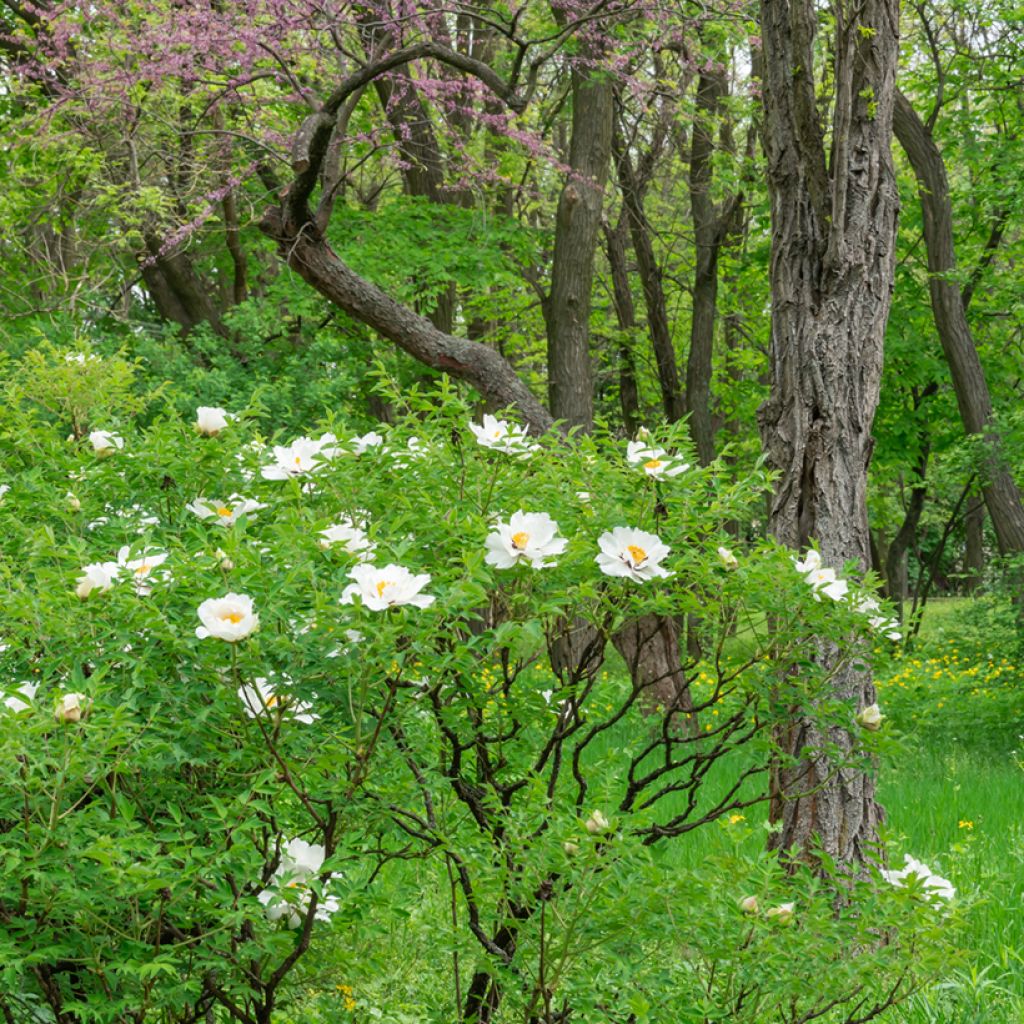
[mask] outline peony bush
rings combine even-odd
[[[742,840],[769,791],[773,728],[798,709],[862,736],[864,765],[884,733],[882,712],[833,702],[811,656],[817,636],[832,638],[855,660],[892,625],[865,587],[844,570],[736,533],[771,486],[765,474],[692,467],[679,431],[628,443],[609,435],[530,437],[508,417],[477,416],[448,384],[429,397],[405,396],[404,419],[370,430],[336,420],[279,430],[251,410],[202,407],[187,421],[156,394],[120,404],[126,365],[118,361],[113,385],[69,424],[61,396],[76,365],[95,377],[107,361],[53,352],[48,363],[33,355],[31,390],[15,375],[0,420],[0,477],[9,488],[0,507],[0,744],[7,773],[0,797],[0,1009],[13,1021],[237,1021],[374,1019],[496,1021],[871,1020],[954,959],[958,898],[913,870],[884,874],[885,850],[863,878],[830,878],[829,864],[784,866]],[[684,660],[663,671],[665,624],[689,624]],[[399,979],[415,964],[415,996]],[[354,974],[376,1001],[353,995]]]

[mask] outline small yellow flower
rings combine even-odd
[[[972,830],[974,826],[973,821],[969,820],[960,820],[958,823],[958,828],[961,829]]]
[[[744,815],[739,813],[730,815],[728,820],[730,825],[734,825],[738,823],[746,820]]]

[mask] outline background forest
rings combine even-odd
[[[8,1023],[358,1021],[1009,1023],[1024,1019],[1023,638],[1024,316],[1017,271],[1024,244],[1024,16],[1010,0],[834,3],[530,0],[514,3],[276,0],[61,3],[6,0],[0,7],[0,387],[0,734],[6,783],[0,801],[0,1012]],[[880,373],[878,401],[851,435],[824,433],[807,443],[867,467],[864,551],[805,528],[807,498],[785,526],[780,495],[792,484],[781,459],[786,315],[833,295],[780,245],[809,246],[824,208],[823,266],[842,264],[840,222],[869,191],[876,132],[891,152],[895,250],[878,229],[867,262],[893,275],[863,284],[840,332],[882,316],[885,360],[801,366],[817,387],[846,394]],[[862,792],[868,840],[828,839],[826,810],[805,828],[772,801],[828,762],[803,795]],[[222,636],[203,616],[203,601],[245,597],[225,613],[241,632]],[[796,84],[793,141],[780,132],[778,71]],[[785,240],[779,227],[805,198],[811,211]],[[906,854],[932,866],[898,876]],[[888,31],[897,65],[876,59]]]

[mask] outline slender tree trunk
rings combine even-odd
[[[971,497],[965,515],[965,548],[963,568],[963,585],[965,593],[972,594],[980,587],[983,579],[985,566],[984,535],[985,503],[981,497]]]
[[[607,252],[613,288],[613,298],[618,326],[623,335],[619,348],[619,383],[620,409],[627,436],[633,436],[641,424],[639,412],[639,397],[630,335],[635,329],[635,311],[629,279],[625,246],[626,225],[624,213],[615,228],[605,230]]]
[[[708,465],[715,456],[715,433],[710,407],[713,346],[717,303],[719,251],[724,237],[724,221],[729,217],[717,209],[710,194],[712,178],[712,156],[714,151],[713,120],[726,89],[724,71],[709,71],[701,74],[698,80],[695,117],[692,129],[689,174],[690,200],[696,251],[692,303],[690,346],[687,362],[686,393],[690,429],[701,465]]]
[[[667,306],[661,275],[651,239],[652,229],[645,212],[643,200],[649,174],[638,173],[633,166],[628,147],[620,132],[616,131],[613,137],[613,148],[618,181],[644,295],[647,312],[648,331],[655,357],[663,407],[668,422],[674,422],[686,414],[686,403],[678,372],[676,356],[668,320]]]
[[[953,277],[956,266],[950,192],[943,158],[931,134],[904,95],[897,94],[893,125],[895,134],[906,153],[919,183],[929,275],[929,288],[935,323],[950,371],[964,430],[985,439],[985,459],[981,474],[981,488],[1001,554],[1024,552],[1024,505],[993,425],[992,403],[984,372],[965,314],[964,300],[970,295],[961,295]]]
[[[796,550],[817,539],[825,565],[840,566],[850,558],[867,568],[870,555],[866,499],[867,469],[872,447],[870,432],[880,387],[884,330],[891,299],[898,200],[890,149],[898,44],[899,0],[864,0],[852,12],[844,5],[835,7],[834,107],[829,133],[831,153],[827,154],[814,69],[818,9],[813,0],[760,0],[763,48],[764,143],[772,208],[772,255],[771,394],[758,416],[767,457],[780,475],[768,526],[777,539]],[[856,740],[845,728],[822,729],[795,711],[792,723],[777,737],[785,752],[800,760],[795,766],[775,765],[769,816],[780,828],[771,845],[805,857],[815,841],[840,865],[862,863],[873,855],[881,814],[872,777],[854,768],[837,768],[825,749],[833,744],[840,760],[852,754]],[[830,680],[831,697],[849,705],[850,718],[876,698],[869,670],[837,667]],[[827,668],[835,665],[836,652],[822,642],[817,655]]]
[[[593,425],[593,380],[589,346],[589,325],[594,259],[597,246],[605,184],[611,152],[613,93],[611,81],[601,70],[574,69],[572,73],[572,130],[568,173],[558,202],[550,292],[543,306],[547,331],[547,357],[549,408],[554,417],[588,430]]]
[[[908,577],[907,554],[915,538],[927,495],[926,476],[930,450],[926,443],[913,470],[910,485],[910,493],[903,521],[887,551],[885,563],[886,594],[895,605],[901,620],[903,605],[908,593],[907,584]]]

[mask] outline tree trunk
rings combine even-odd
[[[956,267],[950,194],[944,161],[932,136],[905,96],[897,94],[893,124],[895,134],[906,153],[919,183],[929,275],[929,288],[934,319],[951,376],[964,429],[969,434],[983,437],[985,456],[980,476],[982,492],[1002,555],[1024,551],[1024,505],[992,423],[992,404],[982,365],[965,315],[964,300],[953,278]]]
[[[903,521],[887,551],[885,565],[886,594],[889,599],[896,605],[897,613],[902,622],[903,606],[908,594],[907,553],[915,538],[927,495],[926,476],[930,450],[926,442],[913,471],[910,486],[910,493]]]
[[[588,72],[576,67],[572,73],[572,131],[568,172],[559,200],[556,215],[554,249],[550,292],[544,305],[547,339],[549,408],[554,418],[565,420],[568,425],[590,429],[593,423],[593,389],[589,342],[589,325],[594,258],[598,240],[604,189],[611,152],[613,93],[610,77],[599,68]],[[591,60],[599,54],[589,53]]]
[[[965,549],[963,567],[963,586],[965,593],[972,594],[977,591],[983,580],[985,565],[984,536],[985,501],[978,497],[971,497],[965,515]]]
[[[889,148],[898,50],[898,0],[864,0],[846,23],[845,6],[836,10],[831,154],[826,154],[814,68],[817,5],[811,0],[761,0],[760,17],[764,55],[764,139],[772,210],[772,255],[771,394],[758,416],[767,457],[780,475],[768,526],[778,541],[799,550],[816,538],[825,565],[838,567],[851,558],[866,569],[870,558],[866,497],[867,470],[872,444],[870,430],[879,395],[884,332],[893,284],[898,197]],[[861,863],[873,856],[881,814],[872,777],[857,769],[837,767],[825,749],[833,744],[840,760],[852,754],[857,740],[844,728],[823,729],[798,713],[776,739],[799,764],[774,766],[770,817],[781,828],[772,838],[773,847],[807,858],[815,840],[840,866]],[[849,704],[850,718],[876,698],[869,670],[838,668],[830,679],[830,696]],[[828,668],[836,663],[832,645],[819,643],[818,658]]]
[[[692,130],[689,172],[689,187],[696,253],[693,289],[690,341],[686,377],[686,400],[690,416],[689,425],[701,465],[709,465],[715,456],[714,430],[710,405],[713,346],[717,302],[719,250],[724,236],[724,221],[729,215],[718,212],[710,194],[712,178],[712,156],[714,151],[713,120],[726,89],[724,72],[709,71],[701,74],[698,80],[695,117]]]
[[[675,351],[671,335],[661,274],[651,240],[652,230],[644,209],[643,200],[647,175],[639,175],[633,166],[628,148],[619,131],[613,134],[613,147],[618,180],[644,295],[647,312],[648,331],[655,357],[663,407],[668,422],[675,422],[686,413],[685,397],[680,383]]]
[[[618,326],[624,337],[619,346],[619,385],[620,407],[624,429],[631,438],[641,424],[639,410],[639,397],[630,335],[635,327],[635,310],[629,280],[625,249],[626,224],[624,213],[615,228],[605,230],[607,252],[613,288],[613,298]]]

